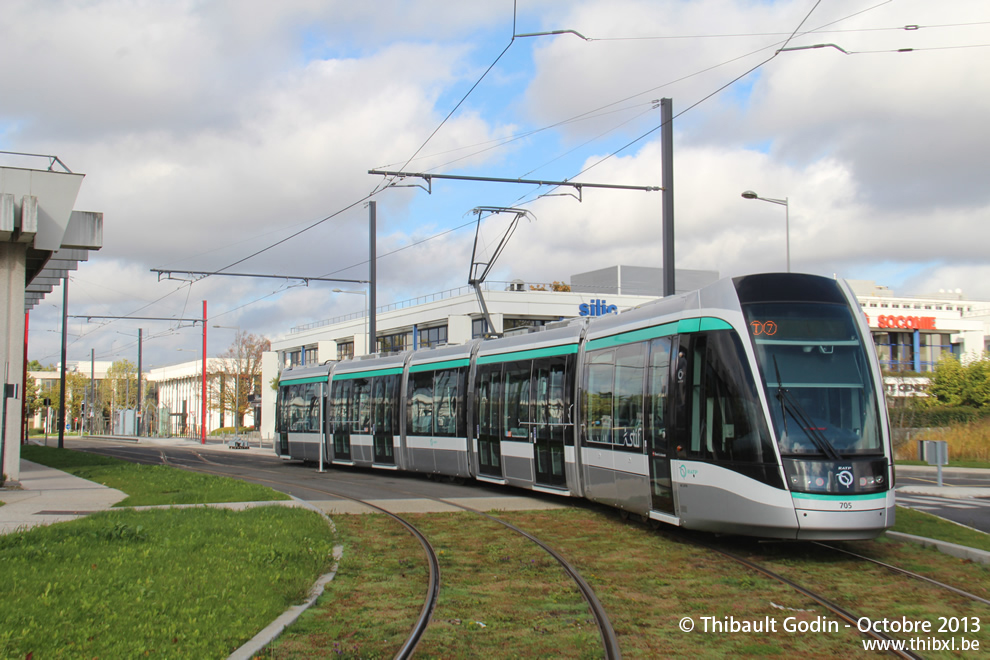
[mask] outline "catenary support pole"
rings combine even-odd
[[[142,405],[143,401],[142,394],[142,338],[143,330],[139,328],[138,341],[138,356],[137,379],[136,434],[140,437],[142,429]]]
[[[674,220],[673,156],[672,99],[664,98],[661,101],[661,111],[662,129],[661,133],[662,179],[662,232],[663,266],[663,296],[673,296],[676,290],[675,281]]]
[[[89,433],[91,437],[94,433],[94,426],[96,417],[94,411],[96,398],[95,387],[95,349],[91,349],[91,371],[90,394],[90,400],[87,406],[87,414],[89,418]],[[83,425],[81,422],[80,427],[80,436],[82,436],[82,431]],[[112,402],[111,404],[111,416],[112,414]],[[113,395],[111,392],[111,403]],[[101,415],[102,413],[102,405],[101,407]]]
[[[377,335],[376,322],[376,227],[377,220],[376,213],[376,202],[372,200],[369,204],[369,284],[368,307],[368,332],[366,353],[370,355],[376,353],[376,339]]]
[[[22,403],[20,444],[23,445],[27,443],[28,435],[28,424],[29,420],[28,413],[28,403],[26,393],[28,373],[28,349],[29,329],[30,315],[27,311],[25,314],[25,328],[22,378],[22,394],[21,399]],[[2,461],[0,461],[0,471],[2,471]]]
[[[201,404],[201,444],[206,445],[206,439],[207,401],[207,307],[207,301],[203,300],[203,331],[202,364],[202,381]]]
[[[67,273],[63,280],[62,332],[61,343],[60,384],[59,426],[58,441],[58,448],[64,448],[64,436],[67,404],[66,393],[66,365],[67,343],[67,318],[68,288],[69,278]]]

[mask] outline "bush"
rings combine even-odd
[[[967,424],[975,421],[987,415],[971,406],[959,405],[961,406],[938,406],[921,411],[919,423],[915,423],[915,427],[943,427],[958,424]]]
[[[255,431],[250,427],[221,427],[210,432],[209,436],[232,435],[243,434]]]

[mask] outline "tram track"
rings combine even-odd
[[[617,636],[603,605],[590,585],[564,556],[542,540],[520,528],[495,516],[448,499],[407,491],[387,485],[382,490],[419,499],[426,499],[476,515],[501,525],[536,545],[553,558],[576,587],[589,608],[600,637],[604,656],[608,660],[616,660],[622,657]],[[419,617],[409,637],[394,657],[403,659],[411,656],[429,623],[440,593],[440,567],[437,555],[425,534],[410,522],[384,506],[331,489],[324,484],[317,486],[295,482],[294,487],[336,498],[349,500],[384,514],[395,520],[414,536],[423,548],[429,568],[427,596]],[[213,461],[201,452],[191,449],[170,456],[159,450],[158,460],[149,459],[146,452],[126,451],[130,448],[117,448],[113,451],[101,448],[98,453],[111,454],[116,457],[144,464],[168,465],[221,476],[243,477],[248,475],[234,475],[227,471],[212,468],[232,468],[230,464]],[[251,473],[249,480],[273,486],[284,487],[284,483],[259,475],[275,472],[268,469],[238,465],[234,469]],[[182,454],[191,454],[196,460],[189,460]]]
[[[964,610],[955,605],[939,605],[970,614],[979,614],[983,621],[989,600],[940,581],[837,546],[823,543],[757,543],[741,540],[726,549],[718,540],[708,543],[690,534],[665,527],[661,534],[717,553],[750,571],[754,571],[813,601],[866,640],[870,639],[890,644],[890,652],[901,658],[921,658],[914,650],[896,648],[895,643],[905,641],[880,630],[859,630],[860,611],[875,620],[895,612],[911,611],[894,609],[894,604],[928,601],[941,604],[947,597],[930,595],[937,589],[972,602],[976,610]],[[247,466],[237,460],[232,464],[217,452],[200,451],[176,453],[161,451],[161,460],[173,465],[226,476],[242,476],[247,479],[270,484],[279,484],[271,478],[284,471],[278,464]],[[303,469],[310,477],[293,481],[293,486],[331,497],[352,500],[374,508],[381,500],[374,498],[374,502],[349,496],[332,487],[335,483],[343,489],[364,486],[358,474],[345,470],[332,470],[333,475],[325,480],[310,469]],[[483,516],[504,525],[504,521],[447,498],[411,492],[391,483],[392,479],[385,478],[375,481],[374,488],[385,496],[403,495],[419,499],[429,499],[445,505]],[[856,560],[873,564],[883,569],[918,581],[918,587],[905,586],[909,581],[882,578],[882,573],[862,572],[849,568],[850,562],[829,558],[840,553]],[[938,568],[930,575],[952,583],[953,575]],[[932,619],[936,609],[928,608],[928,618]],[[851,580],[841,574],[856,574]],[[887,551],[883,551],[882,558],[888,559]]]
[[[892,572],[907,576],[917,580],[985,605],[990,606],[990,600],[984,598],[948,584],[906,569],[841,548],[817,541],[815,545],[859,559],[882,567]]]
[[[858,622],[861,618],[847,609],[818,593],[766,567],[727,550],[710,544],[695,540],[690,541],[696,544],[729,559],[784,585],[811,599],[843,621],[848,626],[859,629]],[[894,655],[909,660],[920,660],[924,657],[911,651],[899,649],[894,646],[898,640],[884,632],[876,631],[871,628],[863,633],[882,643],[889,644],[889,652]]]
[[[688,544],[713,552],[785,586],[808,598],[833,615],[848,628],[874,640],[889,653],[898,657],[915,659],[924,657],[917,650],[949,649],[930,642],[938,637],[919,638],[917,623],[938,623],[932,620],[984,621],[990,600],[934,578],[828,543],[820,542],[738,543],[730,550],[720,539],[708,542],[687,531],[664,529],[660,533]],[[837,599],[822,594],[842,588],[839,580],[826,579],[828,586],[808,588],[807,583],[815,581],[814,572],[839,557],[851,558],[859,562],[876,566],[892,575],[890,583],[880,580],[868,581],[869,588],[864,589],[868,575],[859,573],[859,589],[841,591],[845,595]],[[901,614],[891,617],[883,613],[883,607],[892,607],[891,603],[918,603],[923,601],[940,604],[948,616],[934,616],[930,614]],[[841,600],[860,599],[857,608],[865,606],[865,614],[855,613]],[[919,584],[914,588],[900,587],[894,579],[901,575]],[[949,594],[976,604],[969,608],[959,605],[958,599],[951,603]],[[830,572],[838,575],[849,571],[837,561]],[[957,632],[978,632],[983,624],[977,624],[976,630],[961,629]],[[883,593],[886,600],[875,600],[872,596]],[[937,596],[928,596],[930,588],[941,593]],[[958,631],[948,628],[938,632],[948,634]],[[771,568],[767,563],[780,564],[781,568]],[[817,557],[807,558],[802,555],[818,553]],[[932,625],[931,630],[938,629],[939,625]],[[899,637],[888,632],[901,633]],[[906,611],[917,612],[909,607]]]

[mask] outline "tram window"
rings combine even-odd
[[[320,400],[319,393],[312,383],[307,392],[309,403],[307,412],[308,422],[308,430],[312,432],[319,431],[320,413]]]
[[[536,408],[536,422],[538,426],[553,425],[559,425],[565,423],[564,417],[565,387],[565,364],[563,360],[558,359],[538,360],[535,365],[537,371],[535,400]]]
[[[501,406],[502,376],[501,364],[481,367],[478,374],[478,431],[479,435],[491,436],[498,435],[500,431],[499,423]]]
[[[432,435],[433,431],[434,402],[433,397],[433,372],[420,372],[416,373],[410,373],[408,386],[409,392],[408,408],[409,412],[409,425],[410,433],[414,435]]]
[[[371,422],[371,383],[369,379],[359,379],[354,381],[353,394],[354,395],[353,406],[354,416],[352,420],[352,431],[359,433],[369,433]]]
[[[454,369],[435,372],[433,396],[433,408],[436,414],[434,435],[450,437],[455,436],[457,429],[456,419],[458,407],[457,398],[458,393],[457,382],[457,373]]]
[[[335,432],[348,432],[351,430],[352,408],[352,401],[351,397],[353,388],[353,380],[342,380],[333,383],[332,412],[333,427]]]
[[[614,434],[613,443],[627,448],[641,449],[643,445],[643,405],[645,362],[645,342],[619,347],[616,352],[615,361]]]
[[[599,443],[612,443],[612,424],[613,386],[615,351],[610,349],[590,353],[586,363],[586,386],[582,403],[587,427],[587,441]]]
[[[310,432],[319,430],[319,410],[318,383],[305,383],[303,384],[294,384],[283,388],[282,395],[281,426],[283,430],[291,432]]]
[[[649,396],[649,420],[648,431],[656,443],[661,437],[661,433],[665,430],[669,372],[670,352],[670,337],[664,337],[653,340],[651,347],[649,381],[650,379]]]
[[[388,435],[393,434],[393,401],[396,376],[389,376],[373,378],[373,433]]]
[[[730,332],[713,332],[704,337],[695,338],[692,370],[692,418],[691,457],[737,463],[761,463],[775,460],[766,425],[762,417],[752,374],[745,364],[741,345],[737,336]]]
[[[505,379],[504,430],[506,437],[516,439],[529,439],[530,421],[530,394],[531,362],[518,362],[506,366]]]

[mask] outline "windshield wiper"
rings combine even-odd
[[[777,380],[777,398],[780,403],[785,434],[787,434],[787,425],[786,418],[789,411],[818,450],[831,460],[842,460],[841,456],[832,446],[821,432],[812,422],[798,400],[791,395],[788,389],[783,385],[776,356],[773,357]],[[788,405],[784,406],[786,401]]]

